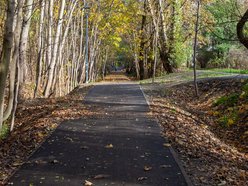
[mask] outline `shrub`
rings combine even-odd
[[[238,113],[239,112],[235,109],[230,109],[228,112],[218,119],[219,124],[223,127],[229,127],[237,122],[238,118],[239,118]]]

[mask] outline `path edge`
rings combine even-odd
[[[170,152],[171,152],[172,155],[180,170],[185,179],[185,183],[186,182],[188,186],[193,186],[193,185],[187,173],[186,172],[184,167],[179,158],[179,157],[178,153],[174,150],[172,146],[168,147]],[[138,85],[149,107],[150,110],[151,103],[148,98],[144,92],[144,90],[143,90],[141,85],[139,83]],[[155,119],[158,124],[159,125],[160,125],[157,119],[155,117]]]
[[[30,156],[27,156],[25,160],[17,169],[13,171],[7,179],[3,180],[3,186],[11,185],[9,183],[9,182],[12,177],[20,170],[23,165],[27,163],[27,162],[41,147],[45,142],[50,139],[52,135],[57,129],[57,128],[65,122],[69,121],[71,119],[65,119],[58,123],[58,125],[51,131],[50,132],[40,143],[40,144],[35,147],[33,151],[28,155]],[[87,84],[85,85],[80,85],[77,87],[75,88],[84,88],[89,86],[93,86],[92,87],[96,84]],[[87,93],[83,99],[85,99],[85,98],[88,93],[87,91]]]

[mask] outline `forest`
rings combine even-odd
[[[66,95],[81,83],[85,82],[86,78],[85,73],[87,68],[88,74],[87,79],[91,82],[97,81],[102,78],[113,64],[125,66],[128,72],[135,75],[140,80],[165,73],[172,73],[183,66],[192,68],[192,60],[195,30],[197,16],[197,2],[180,0],[176,1],[134,1],[130,0],[96,1],[89,2],[76,0],[72,1],[37,1],[33,0],[25,1],[7,1],[1,0],[1,27],[0,34],[1,44],[1,95],[1,111],[0,128],[2,128],[2,123],[12,115],[13,120],[18,99],[34,97],[46,97]],[[238,41],[238,37],[247,46],[247,40],[244,32],[247,15],[244,15],[239,28],[241,34],[237,35],[236,25],[245,12],[247,1],[230,0],[226,1],[219,0],[199,1],[200,9],[198,13],[200,17],[197,29],[198,33],[197,49],[199,53],[197,57],[199,62],[198,66],[202,68],[211,67],[227,67],[248,69],[246,51]],[[89,14],[88,27],[88,53],[86,56],[86,38],[85,33],[86,29],[85,14]],[[89,63],[86,69],[85,65],[85,59],[87,55]],[[9,101],[4,102],[6,96]]]
[[[19,125],[16,125],[16,116],[22,108],[20,105],[29,100],[43,100],[47,104],[51,104],[53,99],[61,99],[82,86],[105,80],[112,71],[125,70],[126,76],[141,83],[147,82],[156,83],[157,78],[164,77],[173,77],[182,71],[193,72],[190,76],[194,79],[195,99],[199,98],[199,92],[205,85],[197,82],[197,73],[205,70],[220,71],[225,74],[227,70],[241,74],[248,74],[248,0],[242,0],[69,0],[0,0],[0,141],[6,139],[11,133],[19,130]],[[242,114],[247,115],[246,102],[238,109],[246,109]],[[226,117],[226,124],[230,124],[236,120]],[[248,88],[244,89],[242,97],[248,97]],[[179,97],[181,93],[177,90],[174,97]],[[213,111],[212,115],[219,115]]]

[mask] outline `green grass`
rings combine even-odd
[[[3,124],[2,129],[0,132],[0,140],[3,139],[4,139],[8,136],[9,132],[9,128],[7,124]]]
[[[216,100],[214,104],[214,106],[216,106],[223,105],[228,107],[235,106],[237,103],[239,99],[239,97],[240,95],[235,93],[233,94],[232,94],[228,96],[223,96]]]
[[[248,74],[248,70],[236,69],[229,68],[231,69],[227,68],[224,68],[226,69],[208,69],[215,72],[218,72],[228,73],[239,74]]]
[[[155,83],[163,83],[167,84],[172,83],[176,83],[192,81],[193,79],[193,71],[191,70],[187,70],[185,71],[176,73],[168,74],[158,77],[155,78]],[[223,73],[221,70],[220,72],[211,70],[197,70],[197,78],[199,79],[215,77],[221,77],[230,76],[230,74],[228,73],[223,74]],[[147,84],[152,83],[152,78],[148,79],[147,79],[139,81],[140,84]]]

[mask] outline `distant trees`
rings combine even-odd
[[[11,124],[11,131],[14,127],[14,117],[18,102],[26,97],[44,97],[61,96],[67,94],[80,84],[85,82],[85,56],[88,55],[89,59],[89,81],[94,81],[99,78],[104,77],[108,61],[113,60],[114,53],[120,48],[121,36],[129,31],[128,28],[131,23],[137,9],[138,2],[135,1],[125,2],[121,0],[110,1],[106,0],[96,2],[91,0],[85,1],[73,0],[69,1],[63,0],[1,0],[0,9],[0,50],[1,54],[0,69],[0,131],[4,121]],[[89,49],[87,55],[85,51],[85,6],[87,2],[90,6],[89,31],[88,39]]]

